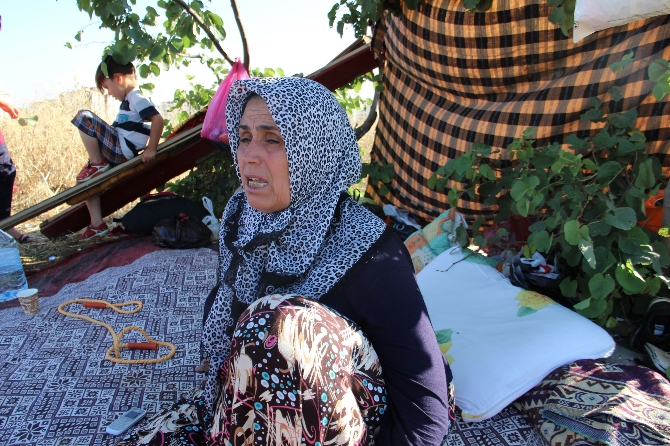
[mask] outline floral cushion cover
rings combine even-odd
[[[483,256],[461,248],[455,242],[455,228],[464,222],[454,210],[444,213],[424,229],[411,235],[405,242],[418,272],[416,278],[423,296],[442,351],[450,364],[454,377],[456,402],[465,421],[480,421],[494,416],[519,397],[539,383],[554,369],[579,359],[594,359],[610,356],[616,344],[606,331],[586,318],[542,295],[514,286],[494,268],[495,263]]]

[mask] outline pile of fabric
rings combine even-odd
[[[536,147],[554,142],[563,143],[566,137],[575,133],[581,138],[594,135],[602,127],[579,119],[590,107],[589,98],[596,97],[608,103],[608,89],[619,86],[624,100],[609,103],[611,113],[635,108],[639,114],[636,126],[645,133],[648,152],[659,154],[667,167],[670,159],[666,156],[670,150],[670,101],[657,102],[651,93],[654,84],[647,78],[647,68],[654,59],[670,59],[670,40],[666,37],[670,16],[660,16],[597,32],[576,43],[548,20],[550,9],[546,0],[495,0],[488,12],[469,13],[462,2],[443,0],[427,0],[415,11],[404,8],[402,15],[387,15],[374,36],[373,46],[384,62],[381,71],[384,88],[380,98],[380,112],[372,156],[373,160],[393,163],[397,174],[384,201],[407,209],[422,218],[430,220],[440,214],[449,201],[446,193],[454,184],[450,183],[444,191],[428,189],[427,180],[440,166],[470,150],[475,141],[502,150],[490,156],[506,159],[506,147],[528,127],[535,128]],[[463,199],[458,207],[468,220],[486,211],[478,197]],[[617,74],[607,67],[631,51],[635,52],[633,62]]]

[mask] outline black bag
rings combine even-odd
[[[125,214],[121,220],[123,227],[130,232],[138,234],[151,234],[155,225],[162,220],[175,217],[182,213],[200,221],[208,214],[203,206],[188,199],[168,193],[160,193],[146,198]]]
[[[201,221],[195,218],[191,218],[182,212],[176,217],[169,218],[161,221],[153,228],[152,236],[152,240],[157,246],[180,249],[204,247],[211,244],[212,231]]]

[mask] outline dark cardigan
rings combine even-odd
[[[449,425],[448,388],[452,378],[450,369],[439,348],[423,299],[416,282],[410,256],[404,244],[389,227],[380,238],[328,293],[318,301],[350,318],[360,326],[375,349],[380,361],[388,395],[387,407],[375,445],[439,445],[447,431]]]

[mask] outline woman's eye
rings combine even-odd
[[[243,135],[241,136],[240,137],[240,142],[245,144],[250,142],[251,140],[251,138],[249,136]]]

